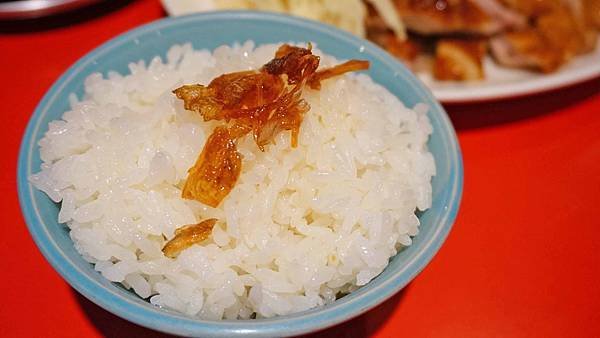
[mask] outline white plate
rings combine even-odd
[[[568,63],[555,73],[543,74],[521,70],[502,67],[498,65],[488,56],[484,61],[484,70],[487,78],[479,82],[465,83],[435,81],[430,74],[418,74],[422,81],[430,88],[437,99],[445,103],[458,102],[468,102],[501,99],[519,96],[524,96],[544,92],[582,82],[600,76],[600,38],[595,52],[582,55]]]

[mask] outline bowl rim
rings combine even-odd
[[[463,168],[462,157],[455,131],[446,112],[425,86],[398,62],[381,49],[370,42],[328,25],[301,18],[272,13],[236,10],[201,13],[161,19],[132,29],[103,43],[81,58],[57,79],[38,104],[28,123],[19,151],[17,175],[19,201],[29,231],[39,249],[50,264],[68,283],[82,295],[111,313],[145,327],[165,332],[183,335],[198,335],[214,337],[249,336],[283,336],[298,335],[323,329],[354,318],[378,305],[402,289],[425,267],[438,251],[446,238],[455,220],[462,196],[463,182]],[[439,111],[443,129],[436,131],[446,134],[448,143],[444,145],[449,155],[452,189],[448,197],[449,204],[445,206],[434,231],[417,254],[400,269],[374,287],[364,287],[352,293],[353,297],[347,297],[323,307],[289,315],[257,320],[229,320],[213,321],[197,319],[146,306],[124,298],[110,290],[88,276],[73,263],[52,239],[33,197],[33,187],[29,183],[27,174],[31,172],[31,160],[33,151],[38,148],[36,140],[42,119],[58,94],[75,74],[99,56],[108,53],[112,49],[149,32],[177,25],[183,25],[193,22],[231,19],[240,20],[265,21],[317,31],[355,46],[367,47],[371,55],[390,68],[401,70],[400,75],[425,96],[432,105],[431,110]]]

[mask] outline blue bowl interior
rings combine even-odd
[[[266,13],[233,11],[212,13],[165,19],[136,29],[107,42],[77,62],[57,81],[41,101],[29,123],[21,147],[18,169],[18,187],[21,206],[30,231],[39,248],[51,264],[72,286],[89,299],[115,314],[144,326],[158,330],[183,335],[199,335],[209,337],[295,335],[327,327],[356,316],[378,304],[406,285],[428,263],[444,241],[456,216],[462,192],[462,161],[455,133],[445,112],[424,86],[404,67],[374,45],[331,27],[301,19]],[[429,116],[434,130],[428,145],[436,160],[437,174],[433,180],[433,206],[420,215],[422,226],[412,245],[394,257],[385,271],[363,288],[325,307],[282,317],[249,321],[204,321],[191,318],[171,311],[159,309],[119,286],[106,280],[81,258],[74,248],[66,226],[57,223],[58,206],[28,183],[27,176],[39,171],[41,163],[37,143],[47,130],[49,122],[60,118],[69,108],[68,94],[75,93],[81,98],[85,77],[94,72],[108,73],[109,69],[128,74],[128,63],[142,59],[148,62],[155,54],[163,57],[172,44],[191,42],[196,49],[213,49],[221,45],[252,40],[257,44],[284,42],[313,42],[322,50],[341,59],[367,59],[372,63],[368,73],[375,81],[384,86],[410,107],[422,101],[430,106]]]

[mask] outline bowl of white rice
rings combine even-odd
[[[18,162],[18,188],[21,207],[31,234],[46,259],[73,288],[106,310],[142,326],[182,336],[225,337],[293,336],[319,330],[356,317],[387,299],[408,284],[434,256],[449,233],[460,203],[463,178],[461,152],[452,126],[442,107],[408,70],[372,43],[317,22],[270,13],[231,11],[168,18],[134,29],[103,44],[77,62],[57,80],[33,113],[23,139]],[[221,74],[258,68],[272,59],[277,47],[285,43],[301,46],[311,45],[323,68],[351,59],[369,60],[370,69],[325,80],[320,90],[304,90],[302,98],[311,106],[303,119],[295,147],[290,145],[290,132],[281,132],[264,150],[259,149],[249,136],[236,141],[243,165],[235,187],[216,208],[181,197],[182,185],[215,124],[184,108],[171,91],[184,84],[207,83]],[[161,250],[179,227],[209,218],[218,219],[207,239],[186,248],[177,257],[166,257]]]

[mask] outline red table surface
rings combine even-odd
[[[446,107],[456,128],[463,153],[465,178],[463,198],[459,214],[449,238],[426,269],[401,292],[362,316],[314,335],[318,337],[507,337],[600,337],[600,219],[598,215],[600,197],[600,78],[582,84],[550,93],[506,101]],[[115,1],[102,10],[98,7],[72,15],[35,23],[17,24],[0,23],[0,63],[2,67],[0,109],[4,122],[0,180],[3,234],[0,238],[1,271],[0,336],[5,337],[155,337],[163,334],[130,323],[107,312],[79,295],[46,262],[31,239],[21,214],[16,192],[16,167],[19,144],[27,122],[36,105],[58,76],[80,57],[101,43],[129,29],[165,16],[159,1]]]

